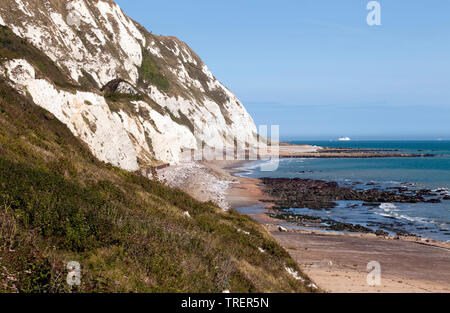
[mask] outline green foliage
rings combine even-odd
[[[115,93],[108,93],[105,95],[105,99],[108,100],[115,102],[122,101],[120,100],[136,101],[140,101],[144,99],[145,98],[141,95],[139,94],[131,95],[133,94]]]
[[[161,73],[157,65],[154,61],[152,56],[147,50],[143,50],[142,55],[143,53],[143,58],[141,67],[139,69],[140,83],[144,83],[146,81],[154,85],[160,89],[167,92],[169,89],[169,83],[167,79]]]
[[[74,182],[70,182],[60,175],[55,173],[31,168],[22,163],[16,163],[0,157],[0,202],[12,209],[21,225],[26,229],[34,229],[45,238],[51,239],[56,247],[73,251],[84,251],[111,241],[112,225],[101,212],[112,208],[101,195],[94,186],[84,187]]]
[[[48,292],[51,287],[52,279],[52,273],[50,263],[47,259],[32,261],[30,259],[23,274],[21,275],[18,287],[18,291],[24,293],[41,293]]]

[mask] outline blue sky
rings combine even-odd
[[[450,139],[450,0],[381,0],[381,26],[368,26],[366,22],[368,0],[271,0],[194,0],[149,1],[145,0],[116,0],[126,13],[156,34],[173,35],[188,43],[200,56],[216,76],[239,97],[258,124],[279,124],[282,138],[317,139],[329,139],[342,136],[364,139]]]

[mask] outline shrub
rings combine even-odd
[[[169,90],[169,83],[167,79],[161,73],[157,65],[154,61],[152,56],[148,51],[143,49],[143,58],[141,67],[139,69],[140,83],[144,83],[146,81],[154,85],[160,89],[166,92]]]
[[[112,235],[112,223],[108,220],[103,212],[108,209],[108,205],[104,197],[93,187],[84,187],[75,182],[71,182],[59,174],[42,170],[33,169],[23,164],[7,160],[0,156],[0,202],[13,210],[22,226],[28,229],[36,229],[43,237],[52,239],[57,247],[67,249],[71,251],[83,251],[92,249],[108,242]]]

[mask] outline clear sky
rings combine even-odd
[[[218,79],[233,91],[241,100],[258,124],[279,124],[282,138],[315,139],[331,139],[342,136],[349,136],[358,139],[450,139],[450,0],[381,0],[381,26],[368,26],[366,22],[368,0],[193,0],[150,1],[146,0],[116,0],[126,13],[154,33],[175,36],[188,43],[199,55]]]

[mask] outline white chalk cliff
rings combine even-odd
[[[31,97],[35,104],[43,107],[68,126],[71,131],[89,146],[94,155],[101,160],[131,171],[149,166],[158,161],[174,163],[179,161],[182,152],[197,148],[201,144],[215,147],[233,143],[234,138],[241,142],[256,143],[256,128],[252,119],[238,99],[216,79],[197,55],[183,42],[174,37],[157,36],[149,32],[127,16],[113,0],[0,0],[0,23],[2,27],[3,45],[11,45],[11,40],[6,38],[9,33],[24,40],[25,44],[33,46],[55,64],[58,73],[52,72],[30,52],[9,54],[0,52],[0,75],[23,94]]]

